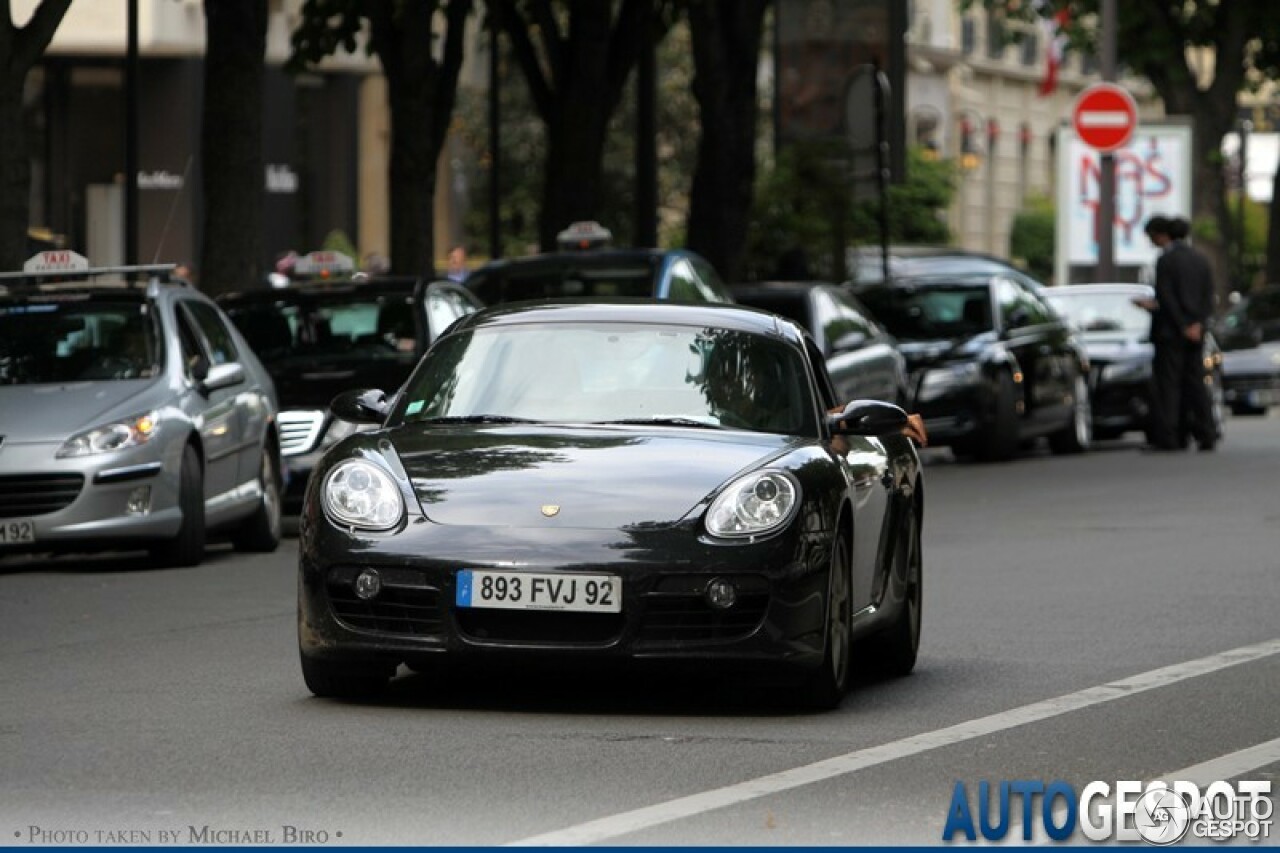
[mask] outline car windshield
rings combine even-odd
[[[878,286],[859,291],[858,296],[885,328],[896,337],[905,341],[966,337],[993,330],[990,289],[984,285]]]
[[[149,304],[143,301],[99,301],[76,294],[36,299],[0,300],[0,385],[7,385],[140,379],[156,376],[160,371],[162,348]]]
[[[1151,316],[1149,312],[1133,303],[1138,294],[1121,292],[1101,293],[1071,293],[1069,288],[1064,290],[1045,291],[1049,301],[1077,328],[1087,333],[1108,332],[1118,332],[1146,335],[1150,332]]]
[[[711,328],[622,324],[549,324],[478,329],[448,336],[431,349],[407,385],[390,423],[517,420],[559,423],[633,423],[710,428],[727,428],[798,435],[816,434],[815,403],[802,352],[782,342],[754,334]]]
[[[415,361],[419,333],[416,327],[413,299],[409,294],[356,293],[284,294],[269,302],[225,306],[228,314],[262,361],[269,366],[286,362],[322,363],[360,359]]]
[[[567,298],[645,298],[654,296],[654,271],[647,262],[631,264],[618,263],[607,266],[568,269],[564,267],[529,269],[510,267],[474,273],[467,281],[467,287],[487,305],[516,301]]]

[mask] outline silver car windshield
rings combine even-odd
[[[149,305],[141,301],[96,301],[91,299],[50,297],[46,299],[0,301],[0,385],[16,385],[86,381],[128,380],[153,377],[159,373],[162,348]]]
[[[1124,332],[1144,335],[1150,332],[1151,314],[1133,303],[1136,293],[1059,294],[1049,294],[1050,302],[1075,326],[1084,332]]]
[[[556,423],[631,423],[736,429],[797,435],[816,435],[816,406],[802,355],[794,348],[765,336],[723,329],[665,326],[556,324],[480,329],[447,337],[429,352],[406,387],[391,421],[434,422],[522,420]]]

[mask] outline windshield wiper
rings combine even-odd
[[[678,417],[651,417],[647,418],[630,418],[614,420],[591,422],[600,425],[649,425],[690,427],[708,429],[724,429],[724,426],[690,418]]]
[[[438,416],[414,419],[412,423],[445,424],[518,424],[539,423],[539,421],[525,418],[488,414],[479,414],[463,416]]]

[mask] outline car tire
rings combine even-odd
[[[1050,448],[1054,454],[1078,454],[1088,450],[1092,442],[1092,411],[1087,380],[1082,373],[1077,373],[1074,380],[1072,411],[1070,422],[1060,431],[1049,435]]]
[[[205,509],[202,465],[199,455],[193,446],[189,444],[184,448],[179,478],[178,505],[182,516],[179,530],[174,537],[153,547],[151,553],[153,560],[162,567],[190,567],[198,565],[203,560],[205,545]]]
[[[385,691],[390,679],[390,672],[378,669],[377,665],[363,665],[347,662],[334,662],[309,657],[301,653],[300,658],[303,677],[307,687],[316,697],[354,700],[374,698]]]
[[[273,453],[264,448],[259,473],[259,484],[262,491],[262,499],[252,515],[246,519],[232,537],[232,543],[236,550],[245,552],[268,553],[275,551],[281,539],[282,513],[282,497],[280,485],[279,465]]]
[[[898,678],[910,674],[916,664],[922,628],[922,559],[920,519],[916,504],[912,501],[903,522],[903,534],[899,538],[895,552],[894,571],[906,579],[906,593],[901,610],[891,625],[869,639],[860,652],[865,658],[865,670],[877,678]]]
[[[833,710],[840,705],[848,686],[850,668],[851,596],[850,545],[848,532],[840,532],[832,545],[827,614],[825,625],[825,649],[821,665],[805,677],[798,695],[804,708],[817,711]]]
[[[978,437],[977,456],[984,461],[1005,461],[1011,459],[1016,453],[1018,445],[1017,404],[1017,392],[1011,374],[1004,370],[1000,370],[997,376],[990,421],[983,425],[983,433]]]

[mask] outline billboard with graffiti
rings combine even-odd
[[[1118,280],[1139,280],[1154,263],[1156,252],[1142,229],[1152,215],[1191,217],[1192,206],[1192,143],[1191,126],[1166,121],[1140,124],[1128,146],[1115,151],[1115,216],[1113,224],[1114,256]],[[1057,225],[1055,284],[1093,281],[1093,268],[1097,266],[1099,225],[1098,214],[1102,155],[1079,140],[1072,128],[1062,127],[1058,134]]]

